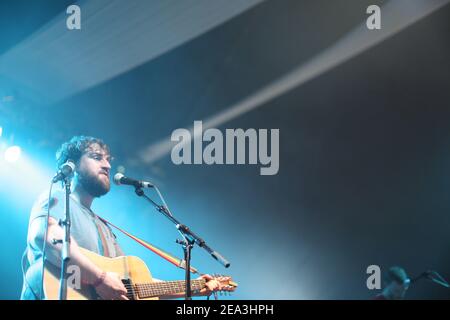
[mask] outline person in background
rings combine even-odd
[[[406,292],[408,289],[411,281],[404,269],[398,266],[394,266],[389,269],[388,274],[386,279],[386,283],[385,287],[381,293],[374,297],[375,300],[399,300],[404,299]]]

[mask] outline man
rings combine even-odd
[[[375,300],[399,300],[404,299],[406,291],[409,287],[411,281],[410,280],[406,272],[403,268],[396,266],[389,269],[386,281],[386,285],[382,293],[374,297]]]
[[[101,140],[93,137],[75,136],[70,141],[63,144],[57,154],[57,161],[58,167],[70,159],[77,165],[72,183],[73,190],[70,197],[71,221],[71,242],[70,249],[71,259],[69,265],[77,265],[80,269],[82,282],[93,286],[100,298],[110,300],[127,300],[127,291],[118,275],[114,273],[103,271],[81,253],[80,247],[111,258],[124,255],[116,240],[115,236],[107,225],[98,218],[91,208],[94,199],[102,196],[108,193],[110,189],[110,162],[111,158],[108,146]],[[26,258],[24,254],[24,281],[21,299],[43,299],[41,287],[42,279],[43,245],[48,205],[50,207],[50,216],[48,222],[48,227],[45,252],[47,262],[60,267],[61,243],[52,241],[63,239],[64,232],[57,222],[64,219],[65,205],[65,195],[63,191],[54,193],[49,204],[48,195],[43,194],[34,205],[30,216],[27,241]],[[208,275],[204,275],[206,286],[198,295],[207,295],[216,290],[221,289],[219,283]],[[183,293],[175,295],[160,298],[172,298],[183,297]]]

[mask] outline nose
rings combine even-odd
[[[109,172],[111,168],[110,162],[107,159],[103,159],[102,164],[102,169],[106,170],[109,174]]]

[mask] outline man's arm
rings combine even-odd
[[[95,265],[95,264],[82,254],[76,241],[72,237],[69,250],[71,257],[69,265],[75,265],[79,267],[81,272],[82,281],[89,284],[96,284],[96,290],[102,299],[120,299],[127,300],[126,294],[127,292],[118,275],[114,273],[105,272]],[[49,219],[46,247],[46,259],[51,263],[59,267],[61,262],[61,255],[62,243],[53,244],[52,239],[56,240],[63,239],[64,235],[64,230],[60,227],[55,219],[51,217]],[[33,220],[31,224],[29,233],[30,237],[30,244],[35,247],[42,248],[44,236],[45,217],[40,217]]]

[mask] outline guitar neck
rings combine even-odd
[[[157,282],[141,284],[134,284],[133,287],[137,296],[141,299],[157,297],[179,293],[184,293],[186,290],[186,281],[180,280],[182,281],[171,281]],[[203,279],[199,279],[197,280],[191,280],[191,290],[194,291],[204,289],[206,281]]]

